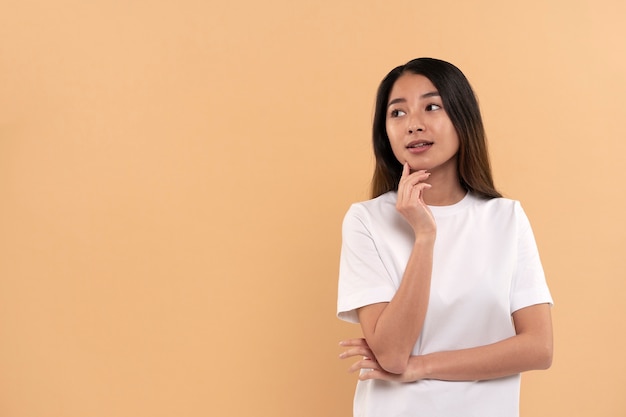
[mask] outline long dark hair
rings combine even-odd
[[[458,163],[458,175],[463,188],[485,198],[496,198],[501,196],[494,186],[487,149],[486,137],[477,100],[468,80],[456,66],[441,60],[430,58],[418,58],[395,68],[383,79],[378,89],[373,124],[373,145],[376,162],[371,191],[372,199],[390,191],[397,190],[402,171],[402,166],[393,153],[386,129],[386,118],[389,95],[394,84],[401,75],[408,73],[422,75],[429,79],[440,94],[444,108],[456,131],[459,140]]]

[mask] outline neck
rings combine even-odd
[[[460,180],[455,172],[452,174],[448,174],[444,172],[433,172],[426,182],[427,182],[433,186],[423,192],[423,200],[427,205],[436,206],[444,206],[456,204],[464,198],[467,192],[461,185]]]
[[[425,203],[430,206],[447,206],[455,204],[462,200],[466,196],[467,191],[460,187],[459,190],[450,193],[438,192],[433,189],[431,189],[424,191],[424,196],[423,198]]]

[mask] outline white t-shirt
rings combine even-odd
[[[422,332],[413,349],[413,355],[475,347],[492,343],[515,335],[511,314],[520,308],[552,301],[529,222],[519,202],[502,198],[483,200],[469,193],[459,202],[450,206],[429,206],[437,223],[429,304]],[[373,303],[390,302],[399,286],[413,246],[414,235],[410,226],[395,208],[397,193],[389,192],[377,198],[352,205],[344,218],[338,294],[338,318],[357,323],[356,309]],[[515,417],[519,415],[520,375],[495,380],[460,382],[425,380],[412,383],[394,383],[376,380],[358,381],[354,402],[354,417],[471,417]]]

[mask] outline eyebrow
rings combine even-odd
[[[440,95],[438,91],[433,91],[424,94],[420,96],[420,99],[430,98],[431,97],[440,96]],[[399,98],[392,100],[389,102],[387,107],[389,107],[394,104],[399,103],[405,103],[407,100],[404,98]]]

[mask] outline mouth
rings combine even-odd
[[[408,149],[415,149],[424,148],[433,145],[433,142],[431,142],[423,140],[417,140],[419,141],[414,141],[409,143],[406,147]]]

